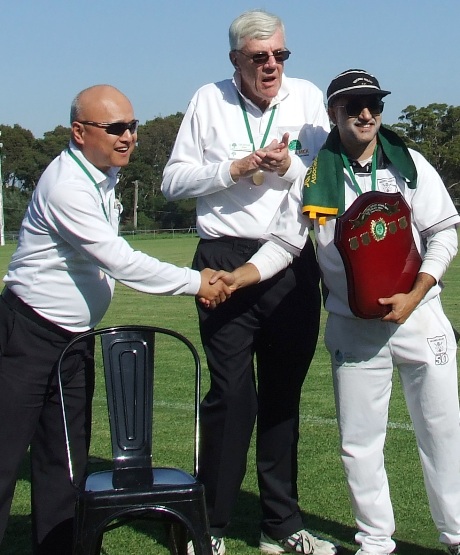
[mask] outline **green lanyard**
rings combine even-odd
[[[362,190],[358,184],[348,158],[341,149],[341,155],[344,166],[345,167],[354,186],[358,196],[362,194]],[[376,190],[376,183],[377,149],[377,145],[374,150],[372,158],[371,177],[371,190],[374,191]]]
[[[68,147],[67,151],[73,159],[80,167],[89,178],[94,185],[99,195],[101,202],[101,208],[108,223],[109,220],[103,200],[99,185],[86,167],[76,155]]]
[[[240,94],[238,94],[238,97],[243,114],[248,135],[250,141],[254,152],[256,150],[252,134],[249,123],[246,107],[242,98]],[[267,127],[261,143],[259,148],[263,148],[267,139],[273,121],[276,105],[271,108],[271,113]]]

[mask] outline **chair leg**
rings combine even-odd
[[[94,534],[88,533],[81,533],[75,538],[75,542],[73,550],[73,555],[100,555],[102,550],[103,536],[102,532],[97,538]]]
[[[192,540],[193,539],[195,555],[212,555],[211,540],[206,512],[204,503],[204,499],[200,507],[199,505],[186,504],[181,507],[181,513],[184,518],[184,522],[188,522],[189,529],[187,531],[185,525],[182,530],[187,534],[186,540]],[[187,554],[187,541],[184,541],[184,551],[180,551],[180,555]]]
[[[74,547],[73,555],[100,555],[102,548],[102,538],[97,540],[97,542],[93,542],[92,537],[87,537],[79,544]]]
[[[170,551],[171,555],[187,555],[187,550],[188,536],[186,528],[182,524],[178,523],[165,523],[165,527],[168,533],[168,547]]]

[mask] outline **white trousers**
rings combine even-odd
[[[341,455],[350,492],[353,510],[359,530],[355,537],[363,550],[375,553],[391,553],[396,546],[392,538],[395,524],[384,461],[384,448],[394,365],[398,368],[404,394],[415,432],[432,517],[440,533],[440,541],[446,544],[460,543],[460,422],[455,338],[450,324],[443,312],[439,296],[418,308],[402,326],[377,320],[352,319],[330,314],[326,326],[325,342],[331,356],[337,416],[341,441]]]

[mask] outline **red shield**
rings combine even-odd
[[[373,191],[360,195],[347,211],[337,219],[334,242],[342,258],[346,272],[349,304],[353,313],[360,318],[382,318],[390,309],[378,304],[378,298],[391,296],[397,293],[406,293],[411,290],[421,264],[421,259],[414,242],[411,227],[411,216],[409,207],[400,193],[385,193]]]

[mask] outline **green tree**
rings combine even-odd
[[[36,164],[36,174],[33,179],[36,184],[41,175],[52,160],[60,154],[60,152],[66,148],[69,142],[70,136],[70,128],[62,126],[57,126],[53,131],[45,132],[43,139],[38,139],[35,141],[34,148]]]
[[[69,143],[70,129],[60,126],[56,127],[54,131],[46,132],[43,139],[35,139],[31,132],[16,124],[12,127],[1,125],[3,147],[2,152],[2,176],[5,187],[4,196],[5,230],[10,231],[18,231],[32,192],[45,168],[62,150]]]
[[[29,175],[34,172],[36,163],[34,153],[34,147],[35,139],[31,131],[23,128],[16,123],[13,127],[9,126],[1,125],[3,149],[2,150],[2,164],[3,182],[12,186],[29,188]]]
[[[445,141],[441,148],[441,153],[444,159],[443,170],[443,175],[446,183],[451,192],[455,197],[460,198],[460,107],[449,106],[446,112],[445,118],[443,120],[442,130],[444,134]]]
[[[127,228],[132,225],[134,209],[134,182],[138,181],[138,208],[137,212],[138,226],[151,222],[153,228],[176,228],[193,226],[195,221],[195,201],[181,201],[167,203],[161,191],[161,185],[163,170],[169,158],[184,114],[178,113],[165,117],[158,117],[139,126],[138,135],[138,144],[131,158],[129,165],[122,169],[117,190],[124,207],[122,219],[123,226]]]
[[[30,193],[17,187],[9,186],[3,188],[3,195],[4,217],[5,229],[8,233],[19,231],[30,197]]]
[[[445,104],[434,103],[424,107],[418,108],[411,104],[403,110],[398,123],[392,126],[405,140],[409,146],[421,152],[437,170],[453,197],[460,198],[460,107],[449,106]]]

